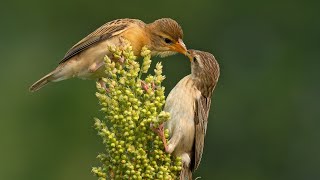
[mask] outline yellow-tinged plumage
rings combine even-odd
[[[173,54],[173,52],[178,52],[184,54],[187,52],[186,48],[182,40],[183,32],[179,24],[175,21],[169,18],[163,18],[149,24],[146,24],[140,20],[136,19],[120,19],[109,22],[103,25],[78,42],[67,52],[57,68],[36,82],[29,89],[33,92],[38,90],[50,82],[54,82],[76,77],[83,79],[99,79],[104,75],[103,58],[106,54],[111,57],[111,53],[109,51],[108,46],[123,46],[125,42],[129,41],[133,48],[135,55],[139,56],[141,50],[143,46],[147,46],[151,51],[152,55],[157,55],[164,56]]]

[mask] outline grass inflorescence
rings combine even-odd
[[[170,114],[166,112],[162,111],[165,101],[164,88],[161,84],[165,78],[162,74],[162,67],[161,63],[157,63],[154,71],[154,75],[146,75],[146,78],[142,79],[142,75],[147,73],[151,64],[151,54],[149,50],[144,47],[141,52],[143,59],[142,65],[137,61],[137,57],[133,54],[132,47],[129,45],[121,48],[117,47],[109,47],[109,50],[113,53],[112,60],[107,56],[104,57],[106,72],[106,77],[102,79],[106,83],[106,88],[97,83],[97,91],[96,95],[101,105],[101,110],[104,114],[105,118],[102,120],[95,118],[95,127],[102,139],[105,146],[105,151],[96,157],[101,161],[101,167],[92,167],[92,171],[100,180],[109,179],[178,179],[181,168],[181,158],[177,158],[165,152],[161,139],[153,130],[152,132],[150,125],[156,127],[166,121],[170,118]],[[167,139],[169,135],[168,130],[165,130],[165,135]]]

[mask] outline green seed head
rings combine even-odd
[[[94,126],[105,145],[105,152],[98,155],[98,158],[102,163],[101,167],[92,168],[92,172],[100,179],[176,179],[181,169],[181,160],[164,152],[163,144],[158,135],[152,131],[151,125],[155,129],[162,123],[167,121],[170,117],[170,114],[162,111],[165,101],[164,88],[161,84],[165,77],[162,74],[163,67],[161,63],[157,63],[154,71],[154,75],[148,75],[143,80],[142,75],[149,71],[151,64],[151,51],[143,47],[140,55],[143,57],[141,67],[137,60],[130,45],[125,45],[122,47],[109,46],[109,51],[113,54],[104,58],[106,76],[102,79],[109,91],[102,87],[100,83],[96,83],[97,91],[96,95],[101,106],[101,111],[106,117],[102,120],[95,118]],[[169,131],[165,129],[165,137],[169,138]]]

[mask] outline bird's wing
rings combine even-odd
[[[211,98],[209,97],[204,97],[202,94],[201,97],[197,99],[196,103],[195,114],[195,132],[194,151],[194,161],[192,169],[193,171],[197,169],[200,163],[202,156],[204,144],[204,139],[206,134],[208,118],[211,102]]]
[[[111,21],[103,25],[87,36],[80,41],[76,44],[66,53],[64,57],[59,64],[63,63],[67,61],[74,56],[91,47],[104,40],[109,39],[125,31],[130,28],[130,25],[134,23],[139,23],[139,24],[143,23],[142,21],[135,19],[120,19],[112,21]]]

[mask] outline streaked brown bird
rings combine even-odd
[[[111,54],[108,48],[110,46],[122,46],[124,41],[129,41],[133,48],[134,54],[138,56],[143,46],[147,46],[151,52],[152,55],[158,55],[162,57],[174,54],[178,52],[186,55],[187,51],[186,47],[182,40],[183,36],[183,32],[181,27],[175,20],[168,18],[161,18],[149,24],[146,24],[140,20],[136,19],[120,19],[109,22],[103,25],[87,36],[72,47],[65,55],[59,64],[57,68],[33,84],[29,89],[32,92],[37,91],[48,83],[51,82],[55,82],[75,77],[83,79],[98,79],[104,76],[104,65],[103,57],[106,55],[110,56]]]
[[[191,62],[191,74],[181,79],[168,95],[164,109],[164,111],[170,112],[171,118],[164,126],[169,129],[170,138],[166,148],[167,153],[172,153],[176,156],[182,156],[183,167],[180,175],[180,179],[185,179],[192,180],[192,171],[196,170],[200,163],[204,146],[204,140],[206,133],[212,93],[218,81],[220,73],[219,65],[213,55],[209,53],[195,50],[189,50],[189,58]]]

